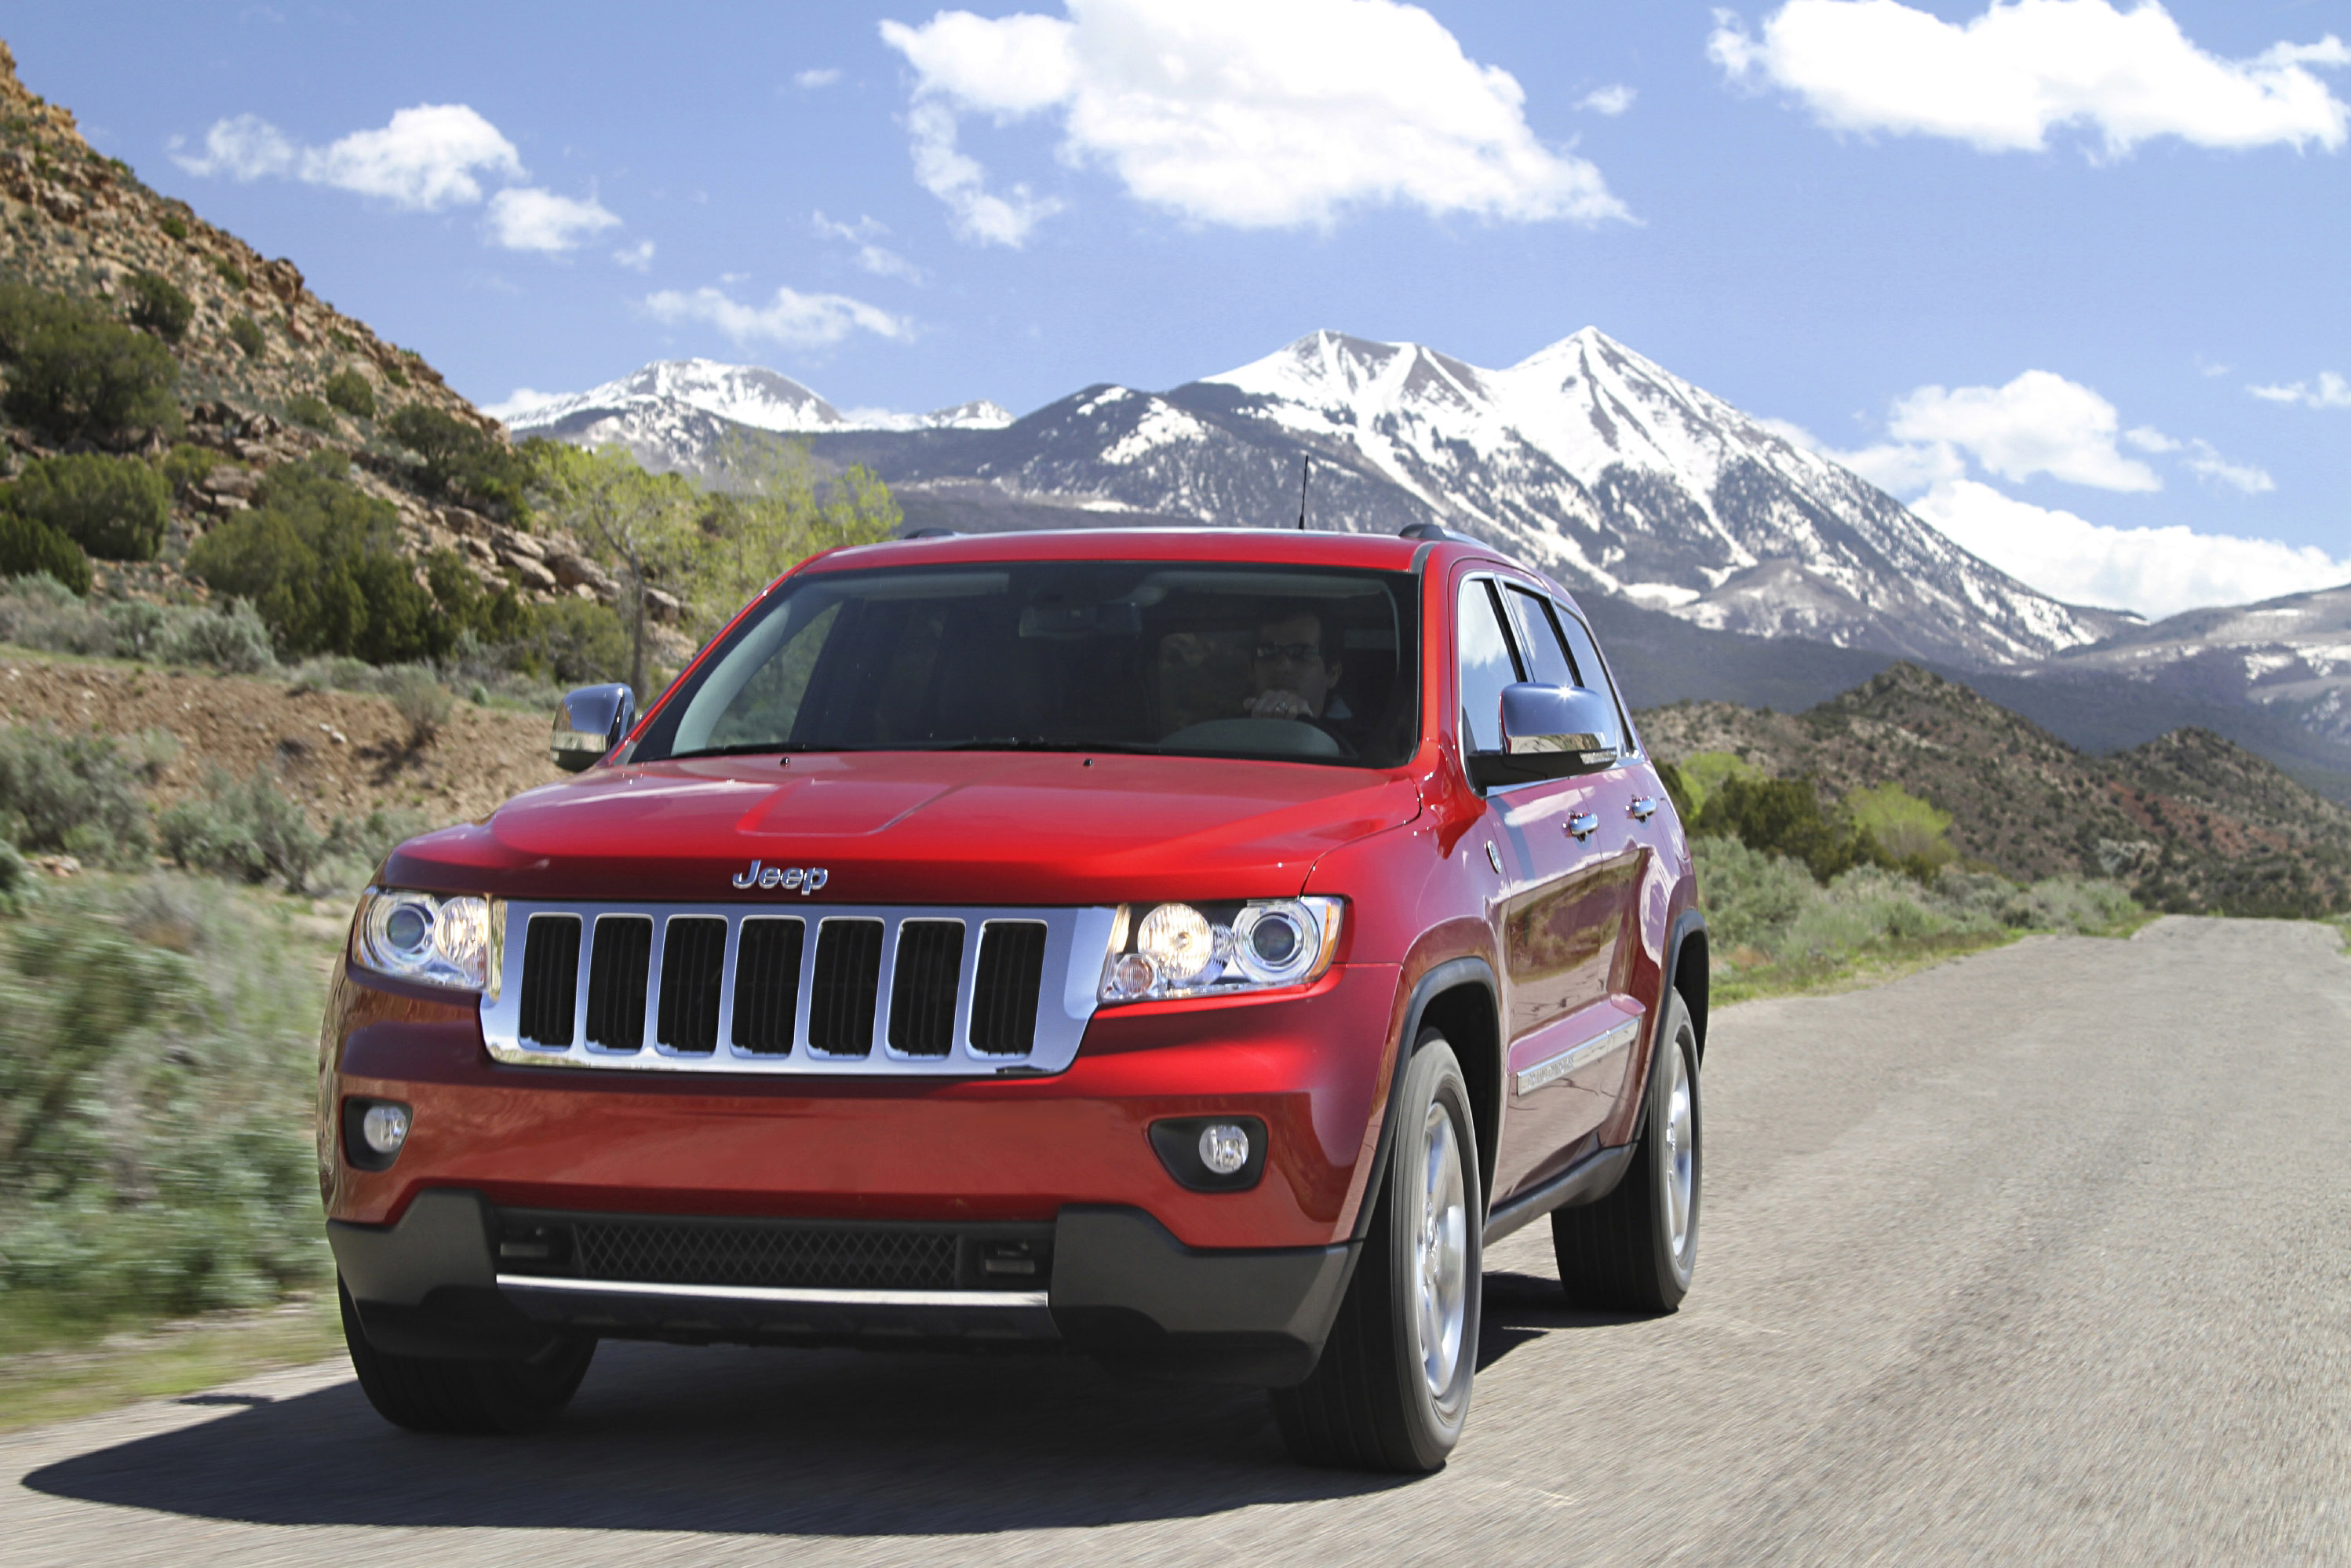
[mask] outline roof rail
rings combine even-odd
[[[1437,542],[1478,543],[1475,539],[1434,522],[1415,522],[1398,529],[1398,536],[1402,538]]]
[[[962,537],[962,530],[943,527],[925,527],[910,531],[901,536],[904,540],[914,540]]]

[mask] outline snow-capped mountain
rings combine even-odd
[[[866,410],[842,411],[803,384],[771,370],[694,359],[652,362],[627,377],[580,392],[537,402],[509,415],[506,423],[518,435],[540,435],[586,445],[623,444],[649,468],[701,472],[730,432],[739,427],[794,435],[852,430],[994,429],[1011,423],[1012,413],[992,402],[979,399],[922,415]]]
[[[774,372],[695,361],[657,363],[623,381],[515,416],[514,429],[581,443],[622,442],[650,466],[701,473],[727,433],[743,426],[807,434],[823,462],[867,465],[890,483],[911,524],[988,528],[1178,521],[1222,526],[1286,526],[1298,518],[1303,460],[1313,462],[1306,505],[1310,527],[1380,533],[1429,520],[1488,539],[1587,593],[1618,597],[1708,628],[1977,665],[2018,664],[2093,643],[2137,622],[2055,601],[1973,557],[1867,482],[1589,328],[1503,370],[1482,369],[1427,348],[1317,332],[1255,362],[1160,393],[1098,384],[1016,420],[987,403],[914,418],[843,414],[810,390]]]

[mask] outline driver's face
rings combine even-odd
[[[1322,627],[1318,616],[1308,614],[1260,624],[1253,670],[1254,686],[1259,695],[1280,692],[1292,693],[1303,701],[1311,716],[1322,716],[1329,693],[1339,678],[1340,665],[1325,662],[1321,653]]]

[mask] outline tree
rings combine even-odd
[[[113,560],[152,559],[164,537],[169,516],[171,486],[164,475],[141,459],[89,454],[32,460],[6,494],[7,508],[65,535],[91,555]]]
[[[818,473],[807,440],[756,439],[737,434],[722,444],[716,461],[715,491],[705,497],[698,521],[703,545],[692,576],[690,598],[698,623],[713,632],[778,576],[811,555],[834,548],[879,542],[894,536],[903,516],[882,480],[862,466],[852,466],[820,491]]]
[[[191,298],[168,280],[153,273],[142,271],[132,275],[127,282],[132,298],[129,314],[132,325],[150,330],[168,342],[182,340],[196,309]]]
[[[702,538],[695,522],[700,501],[691,486],[677,475],[648,475],[623,447],[588,450],[549,444],[537,452],[537,483],[530,498],[534,508],[556,527],[571,533],[617,574],[621,593],[618,608],[629,632],[629,683],[641,700],[646,699],[647,590],[666,583],[682,583],[690,577],[702,553]]]
[[[157,340],[123,325],[63,310],[34,323],[16,344],[6,392],[0,404],[10,416],[58,445],[83,440],[108,445],[130,444],[153,433],[176,434],[182,423],[172,394],[179,366]]]
[[[395,411],[382,426],[393,438],[418,456],[418,481],[428,492],[472,499],[520,513],[533,465],[530,459],[515,452],[497,437],[445,411],[411,402]]]

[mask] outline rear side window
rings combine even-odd
[[[1464,746],[1470,753],[1499,750],[1500,700],[1503,688],[1522,679],[1489,581],[1474,578],[1463,584],[1458,601],[1458,639]]]
[[[1570,658],[1546,601],[1513,585],[1506,589],[1522,631],[1521,643],[1531,668],[1531,679],[1549,685],[1573,686],[1590,684],[1578,679],[1576,667]]]
[[[1581,679],[1578,684],[1604,696],[1619,717],[1615,733],[1602,736],[1603,741],[1626,752],[1634,748],[1623,730],[1621,700],[1614,692],[1590,632],[1578,618],[1546,605],[1558,630],[1562,634]]]

